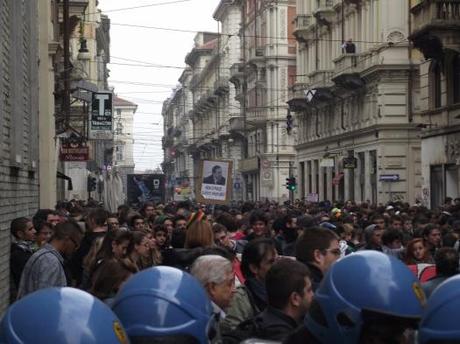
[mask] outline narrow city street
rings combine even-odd
[[[0,0],[0,344],[99,343],[304,343],[409,344],[460,343],[460,4],[458,0]]]

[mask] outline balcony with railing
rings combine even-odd
[[[297,112],[302,112],[307,109],[308,105],[307,93],[310,87],[308,83],[297,81],[292,87],[289,91],[289,99],[288,104],[290,111]]]
[[[362,63],[360,63],[360,54],[344,54],[333,60],[335,66],[334,73],[332,79],[334,83],[340,86],[344,87],[348,89],[355,89],[360,87],[364,85],[364,82],[360,76],[360,72],[362,71]]]
[[[410,39],[414,42],[414,46],[422,51],[426,58],[436,58],[441,53],[443,48],[450,45],[454,42],[458,44],[460,33],[460,0],[420,0],[416,5],[412,7],[411,12],[413,16],[413,30]]]
[[[254,125],[259,125],[265,123],[267,120],[267,109],[264,107],[259,107],[253,106],[255,107],[248,107],[246,113],[246,119],[247,123]]]
[[[305,14],[301,15],[297,15],[295,19],[295,28],[293,34],[296,38],[297,40],[301,42],[306,41],[312,38],[310,34],[309,34],[314,26],[315,20],[313,16],[309,14]]]
[[[316,70],[308,75],[310,88],[329,87],[333,86],[333,83],[331,79],[333,77],[334,71],[332,70]]]
[[[333,20],[336,15],[336,13],[334,7],[334,0],[318,0],[318,5],[314,12],[313,13],[314,16],[317,20],[318,24],[329,24]]]

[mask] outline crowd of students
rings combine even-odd
[[[419,342],[436,343],[436,339],[460,341],[460,336],[446,337],[429,337],[443,330],[430,329],[430,318],[421,320],[427,300],[439,298],[439,290],[460,290],[459,267],[460,219],[460,199],[446,199],[445,204],[434,210],[398,202],[379,206],[349,201],[342,204],[297,202],[280,204],[271,201],[236,203],[226,206],[212,206],[186,202],[163,204],[145,203],[140,210],[121,205],[116,214],[110,214],[101,207],[76,201],[62,202],[53,210],[40,208],[32,219],[18,218],[11,222],[12,238],[10,264],[12,309],[50,287],[72,287],[85,291],[112,309],[119,318],[132,342],[157,342],[145,339],[153,336],[160,342],[169,336],[180,342],[209,342],[238,343],[251,338],[290,343],[414,343],[419,324]],[[187,316],[206,319],[206,327],[187,330]],[[159,298],[175,304],[173,311],[158,302]],[[452,292],[446,296],[449,304],[455,305]],[[140,293],[145,297],[134,302]],[[0,342],[4,331],[0,325]],[[190,298],[196,298],[198,303],[194,305]]]

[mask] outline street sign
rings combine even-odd
[[[89,148],[85,140],[81,137],[76,135],[77,134],[73,134],[67,138],[61,138],[61,141],[59,153],[59,161],[85,161],[89,160]]]
[[[306,197],[307,202],[315,202],[315,203],[319,201],[319,195],[316,193],[308,193]]]
[[[99,139],[108,140],[113,138],[113,121],[112,98],[112,93],[106,92],[104,93],[93,93],[92,98],[90,118],[89,129],[89,139]]]
[[[357,166],[357,159],[354,157],[347,157],[343,158],[343,168],[346,169],[355,169]]]
[[[400,180],[400,178],[399,174],[386,174],[384,175],[380,175],[379,180],[379,181],[388,182],[396,182]]]
[[[332,158],[321,158],[320,161],[319,166],[322,167],[334,167],[334,159]]]

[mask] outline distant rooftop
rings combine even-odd
[[[126,106],[137,107],[138,105],[132,102],[119,97],[115,95],[113,97],[113,105],[116,106]]]

